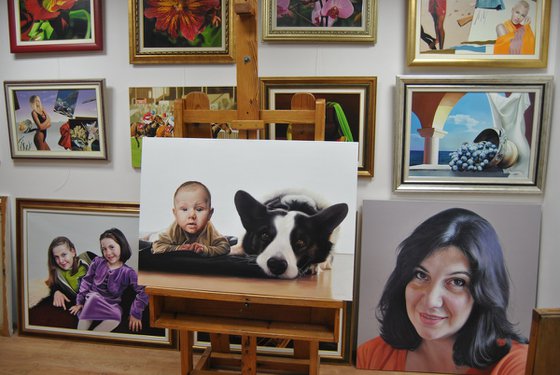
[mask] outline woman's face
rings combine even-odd
[[[446,339],[454,336],[463,326],[471,313],[473,305],[473,298],[469,290],[471,279],[471,272],[468,260],[461,250],[454,246],[450,246],[436,250],[415,268],[413,278],[407,285],[405,291],[407,314],[420,337],[424,340],[431,340]]]
[[[60,245],[56,246],[52,249],[52,254],[56,264],[63,270],[70,270],[72,267],[74,259],[76,253],[75,249],[70,249],[65,243]]]
[[[115,265],[120,263],[121,248],[119,244],[111,238],[103,238],[100,242],[103,256],[107,261],[111,265]]]

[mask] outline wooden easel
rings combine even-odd
[[[340,317],[343,301],[329,298],[330,286],[319,285],[315,279],[310,283],[294,280],[289,285],[301,295],[289,296],[271,292],[270,284],[260,285],[258,281],[245,282],[236,290],[224,290],[224,284],[231,288],[232,279],[224,280],[212,290],[211,284],[218,278],[184,275],[175,275],[173,279],[181,278],[181,290],[166,284],[167,276],[140,273],[140,280],[150,298],[150,321],[153,326],[178,330],[181,353],[181,364],[182,374],[197,375],[224,374],[215,370],[238,368],[241,374],[257,374],[257,369],[276,372],[300,373],[317,375],[319,370],[319,342],[339,342]],[[260,131],[265,131],[265,123],[287,123],[292,125],[292,140],[324,140],[325,124],[325,99],[317,99],[310,93],[300,93],[293,95],[290,110],[261,110],[260,105],[257,51],[257,0],[233,0],[234,24],[237,72],[237,110],[210,110],[209,99],[205,93],[195,92],[174,101],[175,126],[174,137],[212,138],[211,123],[228,123],[231,128],[239,130],[240,138],[257,138]],[[257,356],[257,337],[294,340],[294,356],[289,358]],[[211,346],[203,354],[195,367],[193,361],[193,331],[208,332],[211,336]],[[241,335],[241,350],[240,354],[230,351],[230,335]],[[309,287],[296,286],[304,284]]]
[[[257,0],[233,0],[235,43],[236,52],[237,94],[237,110],[210,110],[209,99],[205,93],[199,92],[190,93],[185,97],[174,101],[174,113],[175,119],[174,136],[184,138],[212,138],[211,123],[229,123],[231,128],[239,130],[241,138],[257,138],[259,131],[264,131],[266,123],[287,123],[292,125],[292,139],[297,140],[324,140],[325,126],[325,111],[326,105],[324,99],[316,99],[311,93],[297,93],[292,98],[290,110],[261,110],[259,90],[257,29],[256,15],[257,11]]]
[[[181,355],[181,374],[186,375],[223,375],[226,369],[231,374],[255,375],[259,371],[290,374],[319,374],[319,342],[338,342],[340,338],[341,312],[344,306],[343,301],[332,298],[330,273],[326,272],[310,278],[291,280],[243,279],[221,276],[176,274],[172,277],[164,273],[142,271],[139,275],[139,284],[146,285],[146,291],[150,299],[150,322],[151,326],[178,330]],[[268,338],[294,341],[293,357],[257,355],[257,338]],[[210,333],[211,345],[204,352],[196,365],[193,359],[194,331]],[[240,352],[230,349],[230,335],[241,336]]]

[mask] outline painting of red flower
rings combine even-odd
[[[220,11],[221,5],[219,0],[144,0],[144,24],[145,46],[187,47],[217,47],[221,45],[221,22]]]
[[[101,0],[8,0],[11,48],[13,52],[72,51],[102,49],[102,43]]]
[[[129,14],[131,24],[130,35],[131,52],[130,59],[131,63],[163,63],[206,62],[233,62],[230,33],[232,19],[231,0],[129,0],[132,10]]]

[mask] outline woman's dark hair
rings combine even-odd
[[[76,250],[74,245],[70,239],[64,236],[58,236],[53,239],[50,244],[48,248],[48,278],[45,282],[49,288],[53,287],[56,281],[56,272],[57,268],[59,268],[54,257],[53,252],[54,248],[61,245],[66,245],[69,249],[75,253],[71,270],[71,274],[74,275],[78,271],[79,263],[79,259],[76,253]]]
[[[390,345],[399,349],[416,350],[422,341],[408,317],[405,296],[405,288],[412,279],[416,267],[426,258],[439,249],[451,246],[456,247],[462,251],[469,261],[471,273],[469,289],[474,301],[471,313],[466,323],[457,333],[453,350],[453,359],[456,364],[481,369],[495,363],[508,353],[511,347],[511,339],[524,343],[528,341],[516,333],[512,324],[507,318],[507,309],[509,301],[509,276],[505,266],[501,247],[497,234],[491,224],[485,219],[471,211],[459,208],[452,208],[443,211],[429,218],[422,223],[399,245],[396,265],[386,284],[377,309],[377,318],[380,323],[381,337]]]
[[[120,259],[124,264],[131,256],[131,249],[129,244],[124,234],[118,228],[112,228],[107,230],[101,234],[99,240],[107,238],[113,239],[120,247],[121,251],[120,255]]]

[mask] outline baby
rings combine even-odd
[[[172,211],[175,219],[168,229],[160,234],[158,238],[152,243],[152,253],[156,254],[174,251],[189,251],[206,256],[215,256],[229,253],[230,245],[227,239],[217,231],[210,221],[214,210],[211,205],[211,195],[209,189],[203,184],[197,181],[187,181],[179,186],[175,192],[173,199],[173,207]]]

